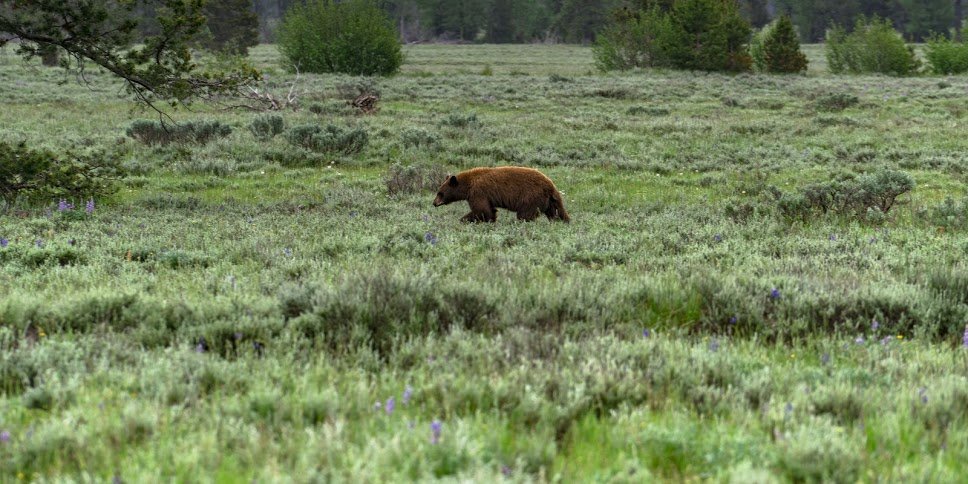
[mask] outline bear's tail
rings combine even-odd
[[[570,218],[563,205],[562,197],[560,193],[555,193],[551,198],[551,206],[548,215],[552,219],[556,217],[566,223],[570,223]]]

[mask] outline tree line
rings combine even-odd
[[[663,0],[377,0],[378,4],[389,13],[403,42],[426,41],[453,41],[503,43],[552,42],[589,43],[613,21],[615,13],[624,7],[638,9],[645,3],[662,3]],[[790,15],[803,42],[823,41],[826,30],[831,24],[852,25],[857,17],[874,15],[891,20],[897,30],[911,41],[922,41],[932,33],[947,33],[964,20],[964,5],[968,0],[738,0],[740,13],[757,29],[782,14]],[[287,9],[302,0],[253,0],[252,9],[258,17],[260,35],[263,41],[274,41],[276,28]],[[230,0],[209,0],[218,4]],[[229,2],[238,5],[238,0]]]

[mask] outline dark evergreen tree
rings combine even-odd
[[[800,43],[791,19],[786,15],[781,15],[767,31],[762,42],[762,56],[763,64],[760,68],[766,72],[777,73],[797,73],[806,71],[808,63],[805,55],[800,49]]]
[[[253,9],[252,0],[208,0],[203,11],[207,20],[208,35],[203,36],[201,43],[204,47],[210,50],[242,55],[246,55],[249,47],[257,45],[259,40],[259,19]]]

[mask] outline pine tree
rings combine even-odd
[[[252,0],[209,0],[205,5],[203,12],[207,19],[207,26],[210,35],[206,36],[201,43],[207,49],[234,54],[246,55],[249,47],[257,45],[259,37],[259,19],[253,9]]]
[[[806,71],[808,63],[805,54],[801,52],[799,40],[791,19],[786,15],[781,15],[769,29],[762,43],[763,61],[761,68],[767,72],[778,73],[797,73]]]

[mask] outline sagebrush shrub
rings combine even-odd
[[[423,148],[431,148],[438,147],[440,142],[440,136],[436,134],[420,128],[407,128],[401,132],[401,140],[404,146],[408,147]]]
[[[402,165],[396,162],[388,168],[384,181],[389,195],[413,193],[437,189],[446,178],[448,173],[441,165]]]
[[[800,42],[792,21],[789,16],[783,15],[776,20],[766,26],[754,36],[750,46],[750,50],[754,65],[759,71],[774,73],[797,73],[806,71],[808,63],[805,55],[800,49]]]
[[[778,200],[778,208],[783,215],[792,219],[806,219],[817,213],[822,214],[833,213],[853,217],[875,223],[882,221],[884,217],[895,205],[898,197],[913,190],[915,186],[913,178],[907,173],[890,170],[884,170],[851,179],[833,180],[808,185],[802,188],[800,193],[785,193]]]
[[[288,10],[277,32],[279,48],[291,69],[316,73],[345,73],[355,75],[389,75],[398,71],[403,59],[401,48],[394,26],[386,13],[371,0],[352,0],[339,2],[332,0],[314,0],[304,3],[297,3]]]
[[[126,135],[146,145],[166,145],[172,143],[190,143],[205,144],[215,139],[228,136],[232,131],[231,127],[218,121],[193,121],[180,124],[165,124],[159,121],[143,120],[135,120],[126,130]]]
[[[854,95],[846,93],[833,93],[819,96],[814,102],[814,106],[818,111],[837,112],[842,111],[859,103],[859,98]]]
[[[933,73],[942,75],[959,74],[968,72],[968,42],[959,42],[953,41],[943,36],[937,35],[928,39],[925,46],[924,52]]]
[[[894,29],[890,20],[875,16],[871,18],[859,17],[852,32],[848,33],[844,28],[834,24],[827,32],[825,51],[830,71],[834,73],[860,74],[865,73],[880,73],[901,76],[915,74],[921,65],[912,48],[905,44],[903,37]]]
[[[122,170],[116,157],[107,153],[83,154],[68,152],[58,154],[48,150],[35,150],[28,148],[24,142],[15,145],[0,142],[0,197],[8,204],[21,197],[31,200],[66,198],[79,200],[88,197],[98,197],[111,193],[115,190],[115,181],[121,177]]]
[[[271,139],[284,131],[285,125],[283,117],[279,115],[266,114],[256,117],[249,126],[250,131],[257,139],[266,141]]]
[[[334,125],[321,126],[312,124],[296,126],[287,131],[286,138],[291,144],[319,152],[327,152],[351,154],[360,152],[368,143],[368,133],[362,128],[345,128]]]
[[[477,113],[451,113],[439,123],[443,126],[447,126],[457,128],[480,127],[483,123],[478,118]]]

